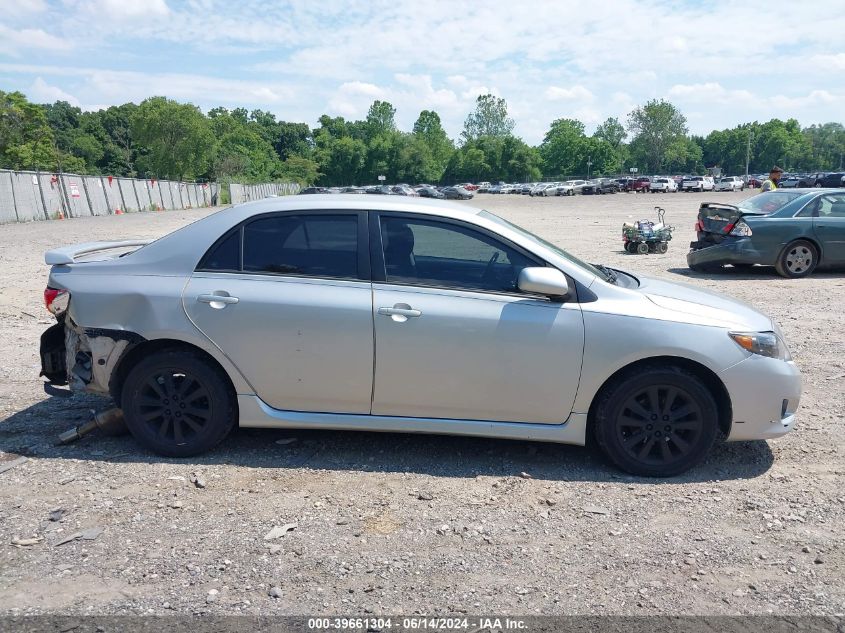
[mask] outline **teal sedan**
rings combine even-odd
[[[784,277],[797,278],[809,276],[818,266],[845,266],[845,189],[814,189],[779,190],[757,194],[743,201],[737,206],[718,203],[701,203],[696,224],[697,241],[691,242],[687,260],[689,268],[695,271],[712,270],[729,264],[736,268],[758,265],[774,266],[777,272]]]

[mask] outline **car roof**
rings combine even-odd
[[[351,210],[405,212],[410,213],[430,213],[445,217],[460,218],[468,218],[478,214],[482,209],[466,206],[459,203],[400,196],[346,196],[335,194],[316,194],[305,196],[289,196],[259,200],[240,204],[218,212],[220,214],[230,215],[233,222],[238,222],[255,215],[274,212],[324,210]]]

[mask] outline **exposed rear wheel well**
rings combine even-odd
[[[632,375],[640,372],[647,367],[664,367],[669,365],[681,368],[693,374],[703,382],[709,390],[718,405],[719,429],[726,438],[730,434],[732,419],[732,409],[730,397],[724,385],[715,373],[705,366],[699,363],[685,358],[668,356],[661,356],[639,360],[620,369],[608,378],[597,392],[591,404],[588,416],[588,426],[592,429],[595,413],[595,409],[606,389],[618,379],[626,375]]]
[[[236,393],[234,386],[228,374],[216,359],[204,350],[187,342],[170,339],[157,339],[153,340],[145,340],[129,348],[122,356],[111,377],[109,388],[110,394],[119,408],[121,404],[120,399],[126,377],[137,362],[150,355],[165,350],[179,350],[188,351],[203,358],[223,376],[233,395]]]

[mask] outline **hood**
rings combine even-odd
[[[750,331],[771,331],[775,328],[772,319],[747,303],[715,292],[704,290],[685,284],[664,281],[641,276],[639,290],[653,303],[663,309],[687,315],[710,325]]]

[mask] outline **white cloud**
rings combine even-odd
[[[80,106],[79,100],[74,96],[68,93],[56,86],[51,85],[46,82],[39,75],[26,92],[28,98],[32,101],[38,103],[52,103],[56,101],[65,101],[76,107]]]
[[[99,15],[114,20],[134,20],[140,18],[147,19],[158,16],[167,16],[170,12],[165,0],[70,0],[66,10],[91,15]]]
[[[73,94],[83,103],[120,103],[160,94],[201,104],[271,108],[286,119],[313,122],[323,113],[360,118],[374,98],[387,99],[396,106],[399,125],[408,130],[421,108],[437,109],[450,135],[457,135],[478,94],[491,92],[505,98],[517,123],[516,132],[537,143],[551,121],[562,116],[582,116],[587,127],[612,115],[624,120],[630,110],[652,98],[673,99],[705,131],[749,120],[794,116],[804,123],[842,119],[840,89],[832,80],[845,69],[841,35],[845,30],[845,12],[830,11],[830,0],[805,0],[801,10],[806,15],[825,15],[823,20],[787,20],[765,0],[711,3],[705,11],[698,5],[660,0],[606,0],[599,10],[586,13],[578,0],[544,0],[527,7],[509,0],[489,0],[481,5],[463,0],[386,0],[374,3],[244,0],[235,3],[224,0],[9,0],[0,25],[0,56],[21,58],[35,50],[43,63],[26,72],[22,63],[9,73],[21,79],[18,86],[0,78],[0,90],[27,87],[41,76],[54,88]],[[56,76],[39,68],[58,66]],[[39,12],[51,19],[33,19]]]
[[[582,85],[577,85],[570,88],[564,88],[556,86],[551,86],[546,89],[545,94],[547,100],[554,101],[586,101],[594,99],[593,93]]]
[[[845,70],[845,53],[837,53],[839,54],[821,55],[816,55],[811,58],[810,62],[823,68],[828,69],[841,71]]]
[[[69,41],[51,34],[41,29],[34,29],[28,28],[16,30],[0,24],[0,53],[8,54],[14,57],[20,57],[27,51],[40,49],[47,51],[64,51],[69,49],[73,46]]]
[[[24,17],[29,19],[36,14],[45,12],[47,9],[47,4],[45,0],[14,0],[3,4],[3,17],[8,20],[15,20]]]

